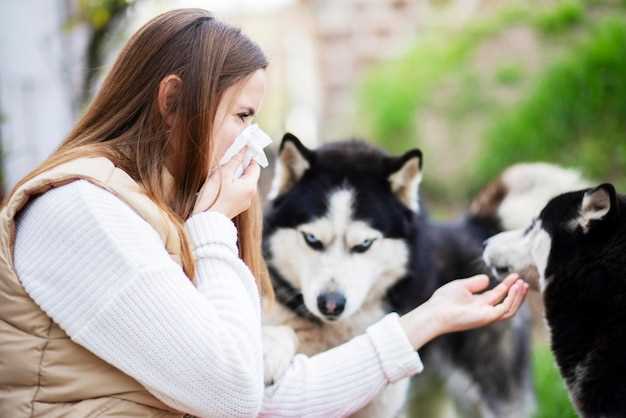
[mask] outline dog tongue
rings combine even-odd
[[[271,138],[259,128],[257,124],[252,124],[246,128],[236,137],[234,142],[226,151],[220,162],[220,166],[229,162],[242,148],[247,147],[242,164],[235,170],[235,178],[240,176],[253,158],[263,169],[268,166],[268,160],[262,149],[272,142]]]

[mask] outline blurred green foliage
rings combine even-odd
[[[535,25],[545,33],[550,34],[557,33],[570,28],[573,25],[579,23],[583,20],[585,11],[583,3],[578,0],[565,0],[558,4],[553,9],[543,12],[538,13],[534,19]]]
[[[612,17],[604,20],[594,28],[592,35],[582,44],[573,48],[566,58],[547,69],[536,85],[519,105],[494,121],[485,136],[483,157],[478,165],[477,175],[474,181],[476,188],[494,176],[506,165],[522,160],[546,160],[583,167],[588,175],[599,178],[612,178],[622,189],[626,188],[625,168],[626,164],[626,19]]]
[[[572,406],[562,378],[557,367],[552,353],[548,346],[540,343],[536,343],[533,352],[533,370],[537,404],[539,409],[533,418],[578,418]]]
[[[497,81],[501,84],[506,85],[513,85],[518,83],[523,77],[523,69],[519,65],[511,64],[506,64],[498,67],[496,71],[495,77]]]
[[[405,56],[398,60],[388,62],[373,70],[364,81],[360,91],[360,110],[372,135],[382,146],[393,152],[401,152],[412,146],[415,142],[414,115],[418,107],[426,103],[432,94],[436,91],[437,83],[446,75],[462,67],[468,57],[482,41],[510,25],[527,18],[529,12],[522,10],[515,10],[500,14],[494,19],[470,25],[460,32],[428,34]]]
[[[124,10],[136,0],[78,0],[78,12],[70,17],[65,24],[65,28],[71,30],[76,25],[82,23],[87,23],[93,30],[98,30],[106,26],[119,12]]]
[[[424,188],[429,197],[442,202],[457,202],[471,196],[508,165],[522,161],[547,161],[580,167],[587,176],[616,183],[618,188],[626,191],[626,19],[622,2],[565,0],[547,8],[521,8],[507,9],[459,29],[433,31],[420,38],[409,52],[398,59],[386,62],[366,74],[359,90],[359,116],[365,127],[362,133],[392,153],[400,153],[417,146],[425,151],[426,169]],[[533,43],[536,56],[506,55],[506,40],[498,52],[505,55],[488,68],[476,66],[476,56],[484,46],[506,33],[521,28],[529,34],[527,41]],[[451,138],[445,152],[428,138],[420,138],[422,115],[431,116],[438,111],[436,123],[443,123]],[[448,176],[441,171],[435,175],[431,171],[447,159],[458,169]],[[470,148],[463,141],[474,141]]]
[[[84,105],[89,101],[98,71],[100,71],[104,61],[105,49],[105,41],[112,31],[118,21],[122,19],[128,9],[134,4],[136,0],[79,0],[78,5],[77,12],[68,18],[64,26],[65,30],[72,30],[76,25],[85,24],[90,28],[90,33],[88,43],[86,49],[86,64],[83,79],[81,102]]]

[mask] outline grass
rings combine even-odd
[[[578,418],[573,408],[551,351],[545,343],[535,343],[533,350],[533,374],[537,407],[536,412],[533,418]],[[409,406],[410,415],[418,417],[447,417],[454,415],[452,403],[445,395],[445,387],[442,381],[430,376],[428,387],[422,387],[420,391],[412,390]]]
[[[567,392],[554,360],[552,353],[546,345],[538,343],[535,346],[533,356],[533,369],[535,386],[538,408],[534,418],[578,418],[572,406]]]

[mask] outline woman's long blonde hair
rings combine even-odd
[[[127,173],[145,189],[149,197],[166,213],[176,226],[182,245],[181,258],[184,272],[192,279],[196,272],[193,256],[184,229],[184,221],[190,216],[196,200],[196,196],[207,177],[212,155],[211,135],[217,107],[226,89],[259,69],[265,69],[268,63],[261,49],[238,29],[217,20],[207,11],[202,9],[179,9],[164,13],[152,19],[137,31],[125,45],[86,111],[59,147],[43,162],[19,181],[4,199],[4,204],[22,184],[43,172],[65,162],[81,157],[104,156]],[[261,250],[262,217],[260,200],[257,195],[249,209],[235,218],[241,257],[253,273],[260,291],[267,301],[274,301],[274,294]],[[179,76],[183,80],[180,94],[173,107],[175,121],[168,128],[159,110],[158,103],[159,82],[170,73]],[[177,150],[171,173],[174,179],[173,196],[166,196],[162,176],[166,155],[173,150]]]

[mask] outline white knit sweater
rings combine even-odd
[[[177,263],[170,258],[157,232],[132,209],[113,194],[85,180],[78,180],[51,190],[31,200],[18,215],[14,258],[16,271],[26,291],[42,308],[76,342],[134,378],[165,403],[182,411],[203,417],[304,416],[345,416],[363,407],[387,384],[420,372],[423,364],[401,327],[396,313],[389,314],[368,328],[367,332],[338,347],[315,356],[296,355],[287,370],[270,391],[264,389],[260,300],[251,272],[238,256],[236,228],[230,219],[217,212],[209,211],[191,216],[185,224],[197,262],[196,286],[191,282]]]

